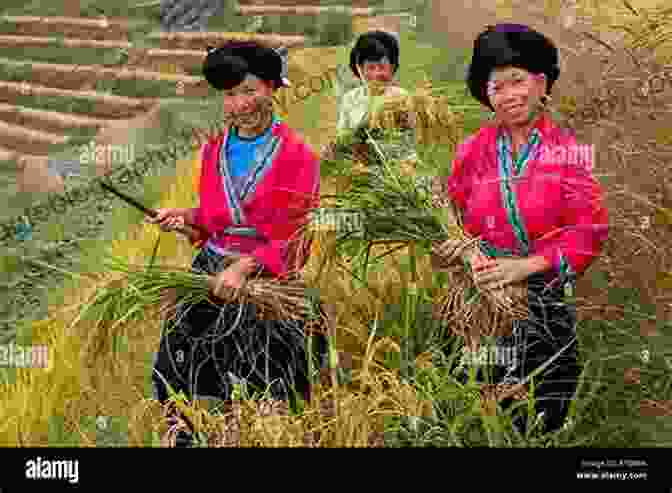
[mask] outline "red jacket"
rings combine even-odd
[[[547,116],[542,116],[534,126],[540,140],[537,148],[519,174],[511,173],[501,164],[498,153],[498,129],[495,125],[486,126],[459,146],[447,188],[451,199],[464,211],[464,223],[467,233],[480,237],[492,246],[522,255],[520,238],[526,239],[529,246],[527,255],[539,255],[545,257],[558,275],[582,274],[599,254],[608,234],[608,214],[603,202],[602,188],[592,174],[594,155],[592,146],[578,143],[573,133],[559,127]]]
[[[280,120],[274,125],[268,147],[262,150],[259,157],[253,165],[242,198],[236,196],[225,165],[223,175],[220,169],[220,154],[227,137],[227,131],[209,140],[202,148],[202,163],[199,192],[200,203],[194,214],[195,221],[198,225],[206,228],[210,235],[201,237],[198,243],[202,245],[208,240],[218,247],[251,255],[270,272],[277,276],[283,276],[305,264],[310,250],[310,242],[301,229],[308,223],[310,211],[319,206],[320,180],[319,158],[297,133]],[[262,238],[246,237],[244,233],[255,233]],[[245,228],[242,234],[237,234],[235,228]]]

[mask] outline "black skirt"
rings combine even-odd
[[[183,392],[189,399],[206,397],[230,400],[234,383],[242,384],[249,395],[267,392],[270,398],[289,401],[294,405],[297,396],[309,401],[311,381],[328,362],[327,341],[324,329],[305,334],[308,323],[314,330],[316,322],[307,320],[294,320],[260,319],[253,304],[214,304],[207,302],[186,306],[177,300],[175,315],[163,323],[160,347],[155,360],[152,378],[156,400],[165,403],[169,397],[167,384],[177,393]],[[221,270],[227,259],[205,247],[195,258],[192,265],[193,272],[213,274]],[[321,307],[317,306],[318,313],[322,312]]]
[[[549,289],[542,275],[535,275],[528,278],[528,302],[530,310],[529,318],[515,322],[511,336],[496,338],[495,348],[484,348],[479,363],[478,379],[485,382],[514,384],[522,381],[533,371],[553,357],[562,350],[559,356],[535,378],[535,411],[544,415],[545,430],[549,432],[560,428],[564,423],[572,399],[576,390],[581,370],[578,360],[576,332],[576,314],[574,306],[565,300],[564,285]],[[519,415],[516,420],[524,427],[526,420],[525,415]],[[465,370],[461,377],[464,382],[467,378],[468,365],[465,365]],[[501,403],[504,408],[508,407],[513,401],[508,399]]]

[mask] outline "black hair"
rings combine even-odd
[[[486,83],[493,69],[505,66],[511,66],[524,69],[535,74],[545,74],[548,80],[547,94],[550,94],[552,87],[560,75],[558,51],[552,41],[542,34],[525,26],[509,24],[504,24],[496,26],[490,26],[476,38],[474,45],[474,52],[467,76],[467,84],[472,96],[491,109],[492,108],[486,93]]]
[[[203,64],[203,75],[211,86],[218,90],[227,90],[241,84],[247,74],[252,74],[266,81],[272,82],[275,88],[283,86],[282,77],[283,63],[281,55],[273,49],[250,42],[231,42],[226,45],[216,49],[208,47],[208,53]]]
[[[242,58],[235,56],[222,56],[212,60],[204,66],[203,73],[208,83],[218,90],[228,90],[240,84],[250,72],[250,68],[247,62]]]
[[[386,56],[393,68],[393,73],[397,71],[399,63],[399,44],[395,37],[389,33],[382,31],[371,31],[361,35],[358,39],[350,54],[350,67],[353,74],[359,78],[356,65],[361,65],[367,61],[379,61]]]
[[[378,40],[373,38],[368,38],[360,47],[357,58],[357,64],[362,65],[366,62],[378,62],[385,57],[390,61],[391,57],[389,50]]]

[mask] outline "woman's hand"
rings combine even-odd
[[[466,256],[466,260],[470,265],[474,272],[486,270],[490,269],[496,266],[497,263],[495,259],[489,257],[484,254],[477,248],[472,252]]]
[[[231,289],[237,290],[241,289],[247,277],[256,267],[256,261],[253,257],[247,256],[241,258],[214,276],[209,276],[208,284],[214,296],[222,299],[226,299],[226,290]]]
[[[503,288],[508,285],[517,283],[523,281],[533,274],[542,270],[541,266],[537,264],[536,258],[504,258],[492,259],[485,256],[485,259],[476,257],[472,262],[472,267],[476,284],[486,289],[494,290]]]
[[[432,267],[439,270],[448,268],[455,263],[466,262],[470,264],[473,268],[482,268],[491,265],[494,260],[486,256],[475,246],[468,247],[456,257],[457,250],[465,243],[461,240],[446,240],[440,244],[436,244],[432,247],[431,256],[431,263]]]
[[[161,230],[165,232],[180,230],[185,227],[185,220],[186,210],[179,208],[166,208],[157,210],[158,214],[154,217],[147,217],[147,222],[153,224],[158,224]]]

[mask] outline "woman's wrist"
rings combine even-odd
[[[540,255],[528,257],[525,260],[528,266],[528,269],[531,275],[548,271],[553,267],[548,260],[544,257]]]
[[[195,215],[196,209],[190,208],[186,208],[181,210],[182,216],[187,224],[195,224]]]
[[[252,256],[244,256],[239,259],[238,263],[238,267],[241,273],[247,275],[251,274],[257,267],[257,263],[256,259]]]
[[[464,251],[460,256],[465,267],[471,269],[471,263],[473,259],[480,251],[477,246],[471,246]]]

